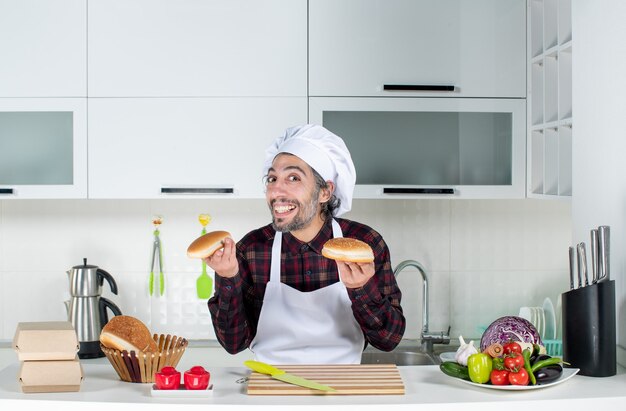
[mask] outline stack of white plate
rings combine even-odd
[[[533,324],[543,340],[553,340],[557,338],[557,334],[558,326],[554,306],[550,298],[546,298],[542,307],[521,307],[518,316],[524,318]]]
[[[527,320],[533,324],[542,339],[544,338],[546,321],[545,320],[545,315],[543,307],[521,307],[519,313],[519,317],[523,318]]]
[[[553,304],[550,298],[545,298],[542,309],[543,308],[545,323],[545,327],[544,332],[542,335],[542,339],[547,340],[553,340],[557,338],[557,322],[555,309]]]

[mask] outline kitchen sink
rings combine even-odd
[[[406,351],[393,351],[389,352],[375,351],[370,351],[366,350],[362,355],[361,364],[394,364],[400,366],[432,365],[436,365],[440,363],[439,359],[434,355],[430,355],[424,352]]]

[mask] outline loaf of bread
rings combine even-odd
[[[143,322],[131,316],[121,315],[112,317],[109,322],[104,326],[100,335],[100,343],[105,347],[121,351],[125,350],[130,353],[131,351],[149,353],[155,353],[159,351],[158,347],[149,330]]]

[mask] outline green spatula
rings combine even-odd
[[[196,282],[197,293],[198,299],[206,299],[210,298],[213,290],[213,280],[207,273],[206,267],[206,263],[202,260],[202,274],[198,278]],[[206,234],[206,225],[210,222],[211,218],[209,214],[200,214],[198,218],[203,227],[202,231],[202,235]]]

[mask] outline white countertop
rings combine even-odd
[[[621,409],[626,401],[626,371],[619,366],[617,376],[604,378],[577,376],[559,385],[531,391],[498,391],[471,386],[443,374],[437,366],[421,366],[399,367],[405,386],[406,394],[395,396],[246,396],[246,385],[235,381],[250,374],[244,366],[226,367],[212,367],[203,349],[189,348],[177,368],[183,370],[193,365],[202,365],[210,371],[214,390],[212,396],[204,398],[171,398],[151,397],[150,384],[137,384],[122,382],[106,359],[81,360],[85,376],[80,391],[71,393],[27,394],[22,393],[17,380],[19,365],[17,359],[0,371],[0,408],[6,410],[25,405],[23,401],[37,401],[36,406],[50,406],[66,410],[109,409],[113,404],[115,410],[164,409],[171,411],[173,403],[178,407],[207,409],[208,404],[211,410],[231,410],[255,406],[255,410],[298,409],[311,409],[322,405],[345,410],[352,409],[379,409],[383,407],[395,410],[415,410],[415,404],[421,404],[419,410],[441,410],[442,405],[462,407],[463,411],[470,410],[497,410],[521,410],[528,411],[529,407],[543,407],[575,409],[583,408],[612,407],[607,409]]]

